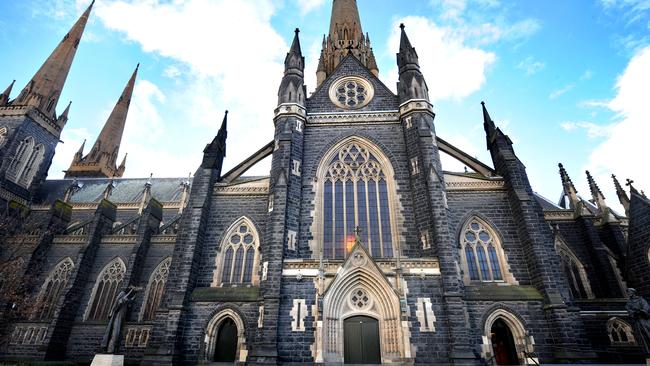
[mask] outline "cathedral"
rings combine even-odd
[[[308,95],[298,29],[285,59],[273,121],[274,133],[259,150],[229,171],[221,170],[227,150],[227,112],[217,135],[205,145],[202,161],[191,178],[122,178],[127,162],[117,158],[138,70],[124,77],[126,85],[93,146],[81,145],[63,179],[47,179],[57,143],[68,119],[68,108],[57,114],[59,99],[93,6],[88,7],[21,92],[12,96],[12,84],[0,96],[0,354],[0,361],[65,361],[88,365],[103,350],[102,341],[119,294],[130,288],[135,294],[123,316],[115,350],[132,365],[259,364],[436,364],[643,363],[646,344],[626,310],[628,288],[635,288],[640,296],[650,298],[650,200],[628,180],[623,186],[612,176],[624,213],[610,208],[596,181],[587,173],[591,192],[580,196],[563,166],[559,165],[558,190],[564,192],[558,203],[536,194],[511,141],[489,114],[486,104],[476,107],[477,121],[482,117],[491,162],[480,162],[435,134],[435,113],[417,54],[403,24],[397,60],[399,75],[396,94],[382,82],[368,34],[364,33],[356,0],[332,0],[331,26],[322,43],[314,94]],[[247,176],[247,170],[269,156],[272,161],[268,176]],[[444,153],[468,167],[462,172],[445,170],[440,157]]]

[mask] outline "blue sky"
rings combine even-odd
[[[590,196],[583,170],[591,169],[611,205],[618,207],[609,176],[614,173],[621,179],[634,178],[638,189],[650,189],[650,174],[646,168],[647,136],[650,131],[650,108],[646,108],[650,73],[650,0],[580,0],[516,1],[494,0],[428,0],[412,1],[358,0],[364,31],[369,33],[379,65],[381,79],[394,91],[397,75],[394,58],[398,47],[398,24],[403,21],[418,53],[435,107],[437,134],[489,164],[479,102],[485,100],[493,118],[514,141],[517,154],[525,164],[534,189],[556,202],[561,190],[556,163],[563,162],[582,196]],[[58,109],[73,101],[69,120],[49,176],[60,178],[83,140],[94,141],[137,62],[142,63],[120,154],[129,153],[126,176],[185,176],[199,165],[202,148],[216,133],[225,109],[230,109],[227,170],[272,139],[272,115],[282,71],[282,63],[295,28],[300,26],[303,50],[307,59],[307,85],[313,91],[321,37],[329,28],[331,0],[98,0],[73,66]],[[87,5],[90,0],[0,1],[0,88],[16,79],[14,98]],[[268,162],[255,168],[251,174],[267,174]],[[463,169],[454,163],[445,161],[446,170]]]

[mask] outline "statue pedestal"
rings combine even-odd
[[[646,366],[650,366],[650,357],[649,357],[647,358],[646,359]]]
[[[90,366],[124,366],[124,355],[102,354],[96,354]]]

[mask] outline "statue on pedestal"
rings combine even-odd
[[[638,335],[642,338],[636,341],[644,347],[645,354],[650,356],[650,306],[644,298],[637,295],[637,290],[628,287],[627,294],[629,298],[626,305],[626,309],[632,322],[637,335]]]
[[[133,286],[129,286],[118,294],[114,305],[111,312],[109,320],[101,345],[102,352],[106,354],[115,354],[118,350],[120,343],[122,328],[128,308],[135,297],[135,292],[140,289]]]

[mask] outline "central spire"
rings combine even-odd
[[[369,36],[363,32],[356,0],[333,0],[333,3],[329,35],[323,39],[323,44],[317,74],[317,81],[318,87],[333,72],[344,57],[351,53],[377,77],[379,72],[371,46]]]

